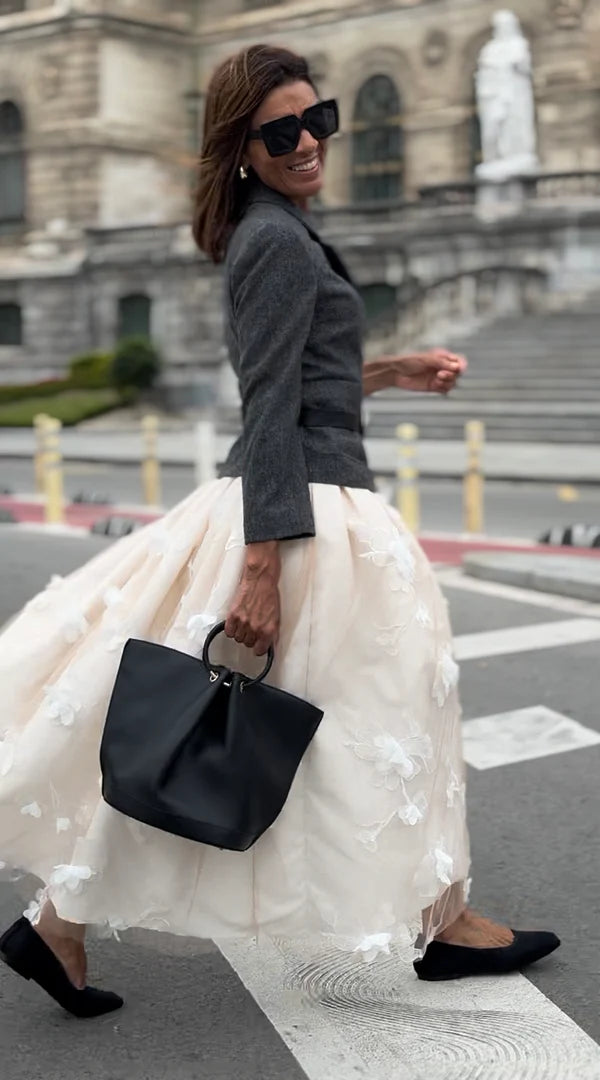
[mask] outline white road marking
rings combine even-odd
[[[600,744],[600,734],[586,727],[569,717],[541,705],[537,705],[503,713],[467,720],[462,724],[464,757],[468,764],[480,770],[553,755]]]
[[[600,604],[573,598],[564,597],[505,584],[495,583],[467,576],[460,569],[447,567],[440,570],[437,575],[440,585],[486,596],[570,613],[572,614],[600,618]]]
[[[249,944],[218,941],[219,948],[311,1080],[543,1080],[597,1080],[600,1075],[600,1047],[521,974],[448,983],[420,983],[412,971],[393,959],[369,966],[354,962],[341,952],[325,953],[317,960],[296,942]]]
[[[454,638],[454,656],[460,661],[532,651],[584,643],[600,639],[600,620],[580,618],[548,623],[543,623],[461,635]]]

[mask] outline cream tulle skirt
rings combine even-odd
[[[244,554],[241,481],[223,478],[201,487],[161,520],[121,540],[65,579],[54,578],[0,636],[0,864],[6,874],[33,873],[44,887],[27,911],[33,922],[45,897],[50,897],[62,918],[102,926],[109,932],[136,926],[202,937],[313,936],[369,960],[393,948],[412,960],[432,936],[458,916],[465,902],[469,864],[457,682],[446,604],[424,553],[393,509],[371,491],[312,485],[317,538],[282,543],[282,627],[276,662],[268,681],[317,704],[326,715],[302,763],[283,812],[269,831],[246,853],[226,852],[177,838],[126,818],[106,805],[100,795],[99,742],[123,643],[130,636],[150,639],[198,655],[208,629],[226,614],[239,580]],[[221,637],[215,644],[217,660],[253,673],[261,665],[245,649]]]

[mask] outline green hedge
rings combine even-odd
[[[102,389],[114,385],[113,373],[114,361],[114,353],[93,352],[75,358],[70,362],[68,380],[73,387],[95,389]]]
[[[160,370],[160,358],[151,342],[143,338],[129,338],[120,342],[114,353],[94,352],[76,357],[70,363],[68,373],[62,378],[50,379],[35,383],[0,386],[0,406],[20,402],[28,402],[32,399],[41,400],[79,390],[107,390],[115,388],[119,391],[133,387],[142,390],[151,387]]]
[[[120,341],[115,351],[111,375],[113,385],[120,387],[135,387],[141,390],[149,389],[154,383],[160,371],[161,362],[157,351],[149,339],[139,336],[134,336]]]
[[[57,394],[72,390],[85,389],[108,389],[114,385],[113,376],[114,354],[97,352],[75,357],[69,365],[68,373],[64,378],[50,379],[35,383],[0,386],[0,404],[21,401],[32,397],[41,398],[52,397]]]
[[[0,405],[0,426],[15,427],[31,426],[36,415],[43,412],[60,420],[66,426],[72,425],[89,418],[131,403],[135,397],[135,391],[119,391],[113,388],[69,390],[54,394],[52,398],[41,396],[34,396]]]
[[[0,386],[0,404],[15,402],[25,399],[33,395],[37,398],[43,398],[55,396],[58,393],[71,388],[70,380],[66,379],[52,379],[40,383]]]

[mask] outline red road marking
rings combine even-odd
[[[424,536],[419,542],[431,562],[449,565],[460,565],[464,554],[477,551],[508,551],[535,554],[556,554],[600,558],[600,549],[594,549],[533,544],[517,544],[504,541],[498,538],[479,538],[471,540],[463,537],[438,537]],[[97,521],[108,516],[124,517],[143,523],[154,521],[162,515],[155,512],[108,505],[69,504],[65,508],[65,524],[87,529]],[[0,507],[5,508],[13,513],[18,522],[29,523],[42,523],[44,519],[43,505],[39,501],[10,496],[0,496]]]

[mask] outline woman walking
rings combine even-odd
[[[5,865],[35,874],[44,886],[25,914],[0,939],[0,953],[15,971],[38,982],[69,1011],[85,1017],[120,1007],[118,995],[86,987],[85,925],[102,924],[116,930],[136,926],[202,937],[307,936],[370,962],[383,952],[414,962],[420,978],[437,979],[511,970],[551,952],[559,943],[553,933],[512,933],[467,909],[469,864],[457,682],[446,605],[425,555],[396,512],[376,494],[361,440],[362,395],[390,387],[447,393],[466,366],[463,359],[441,350],[362,364],[362,304],[341,260],[316,234],[305,211],[322,184],[328,139],[338,129],[337,105],[320,100],[304,60],[282,49],[256,46],[220,65],[209,87],[194,227],[197,244],[216,262],[225,261],[226,340],[243,399],[243,431],[218,479],[198,489],[157,523],[126,538],[30,602],[0,640],[0,671],[6,728],[0,747],[0,857]],[[112,809],[99,796],[98,748],[122,647],[129,637],[146,638],[198,655],[209,628],[225,618],[228,663],[240,669],[276,645],[272,683],[318,705],[325,713],[278,820],[247,853],[220,851],[143,826]]]

